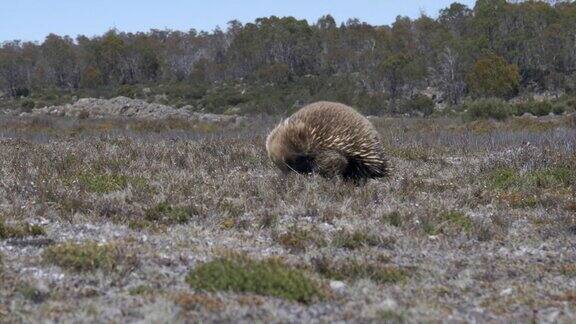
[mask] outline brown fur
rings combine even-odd
[[[343,104],[331,102],[316,102],[304,107],[289,118],[281,122],[269,135],[266,142],[266,146],[270,159],[282,170],[287,172],[292,170],[301,173],[310,173],[315,172],[326,177],[332,177],[339,176],[345,179],[360,180],[387,176],[388,172],[387,163],[378,133],[367,119],[350,107]]]

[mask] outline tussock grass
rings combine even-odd
[[[243,256],[227,256],[199,265],[192,269],[186,278],[186,282],[193,288],[212,292],[219,291],[250,292],[258,294],[278,297],[298,302],[309,303],[325,297],[318,284],[311,279],[301,270],[293,268],[274,258],[263,260],[253,260]]]
[[[64,243],[48,247],[43,254],[43,261],[48,264],[53,264],[70,271],[82,272],[100,270],[111,272],[125,266],[129,267],[133,266],[136,260],[133,255],[118,245],[113,243],[102,244],[94,242],[89,242],[85,243]]]
[[[25,298],[35,303],[40,303],[45,301],[49,297],[50,293],[49,291],[45,291],[40,289],[31,283],[22,281],[23,282],[19,282],[15,290]]]
[[[324,246],[326,242],[323,236],[319,233],[293,226],[289,228],[287,233],[280,234],[276,237],[276,241],[281,245],[286,248],[294,252],[300,252],[306,250],[309,246],[316,247]]]
[[[426,234],[431,235],[445,234],[448,235],[455,235],[463,233],[466,234],[471,234],[474,229],[474,222],[462,212],[453,210],[454,211],[445,211],[435,215],[428,215],[420,219],[422,229]]]
[[[178,305],[185,310],[190,311],[199,311],[206,310],[210,312],[214,312],[221,311],[225,308],[225,304],[221,299],[213,297],[208,294],[204,293],[193,293],[181,292],[174,297],[174,302]]]
[[[39,236],[46,235],[45,229],[39,225],[35,225],[26,223],[22,223],[14,225],[7,225],[0,217],[0,239],[18,238],[22,238],[30,236]]]
[[[385,247],[389,248],[393,246],[394,242],[395,242],[393,238],[385,237],[371,232],[367,229],[358,229],[353,231],[342,230],[335,234],[332,243],[335,247],[341,248],[352,249],[358,249],[362,247]]]
[[[345,260],[334,261],[324,256],[313,259],[313,267],[318,273],[326,277],[337,280],[348,280],[369,279],[380,284],[393,284],[406,282],[409,278],[409,274],[407,270],[401,268],[393,265],[382,262],[368,260],[368,261],[361,260],[354,258],[345,259]]]
[[[402,226],[403,222],[403,216],[397,211],[393,211],[393,212],[385,214],[382,216],[381,220],[385,223],[389,224],[393,226],[398,227]]]

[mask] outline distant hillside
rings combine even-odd
[[[241,113],[284,113],[305,102],[319,99],[334,100],[360,107],[371,114],[410,110],[410,100],[422,100],[414,96],[429,88],[435,94],[427,96],[437,104],[452,105],[461,102],[464,97],[497,97],[508,99],[523,93],[548,92],[554,94],[576,93],[576,2],[556,1],[552,4],[540,1],[509,3],[504,0],[479,0],[472,9],[457,2],[440,11],[436,19],[423,15],[415,20],[399,16],[391,26],[373,26],[352,18],[339,26],[329,14],[313,24],[290,17],[267,17],[245,25],[232,20],[226,29],[210,32],[155,30],[133,34],[112,30],[98,37],[78,36],[75,40],[67,36],[49,35],[42,44],[17,41],[4,42],[0,49],[0,87],[5,99],[31,97],[35,106],[56,104],[72,101],[72,96],[111,97],[121,95],[140,98],[145,97],[144,89],[158,94],[161,102],[177,106],[192,105],[200,110],[221,113],[231,109]]]

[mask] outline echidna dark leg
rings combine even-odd
[[[368,173],[364,166],[355,159],[349,159],[347,167],[343,173],[343,177],[345,180],[349,180],[353,181],[357,184],[361,184],[365,183],[368,176]]]

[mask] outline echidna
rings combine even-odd
[[[339,103],[322,101],[310,104],[302,108],[290,117],[279,124],[269,135],[266,141],[266,149],[271,160],[284,172],[294,171],[300,173],[317,173],[325,177],[341,177],[346,180],[363,181],[369,178],[385,177],[388,173],[388,165],[383,150],[379,135],[373,126],[366,118],[349,106]]]

